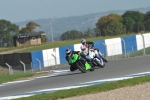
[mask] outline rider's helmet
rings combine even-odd
[[[82,37],[81,42],[83,45],[86,44],[86,40],[83,38]]]
[[[69,56],[72,54],[71,49],[67,48],[66,51],[66,55]]]

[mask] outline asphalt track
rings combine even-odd
[[[64,87],[77,84],[86,82],[99,80],[108,79],[124,76],[132,74],[140,73],[145,72],[150,72],[150,56],[144,56],[140,57],[130,58],[118,60],[113,61],[109,61],[104,68],[97,68],[92,72],[88,71],[87,73],[81,73],[79,70],[72,72],[67,71],[68,69],[69,67],[61,69],[60,71],[63,70],[67,70],[60,73],[60,74],[52,76],[46,76],[42,78],[37,78],[29,80],[22,82],[17,82],[5,84],[0,85],[0,97],[4,97],[21,94],[29,92],[42,90],[47,89],[57,88]]]

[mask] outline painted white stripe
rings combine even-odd
[[[19,98],[33,96],[31,95],[22,95],[18,96],[14,96],[4,97],[0,97],[0,100],[6,100],[15,99]]]
[[[60,73],[69,72],[71,71],[68,69],[66,70],[51,70],[50,72]]]

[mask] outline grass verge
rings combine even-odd
[[[35,75],[35,73],[21,73],[23,74],[19,74],[5,75],[0,75],[0,84],[7,82],[13,81],[20,78],[24,78],[31,77]]]
[[[76,88],[74,89],[62,90],[50,93],[45,93],[41,94],[28,97],[21,98],[15,99],[12,100],[55,100],[69,97],[82,95],[94,93],[102,92],[111,90],[127,86],[132,86],[140,84],[147,82],[150,82],[150,75],[147,76],[137,77],[131,79],[127,79],[113,82],[109,82],[102,84],[95,85],[84,87]]]
[[[128,55],[131,57],[140,56],[144,55],[143,54],[143,50],[139,50],[139,51],[134,52]],[[145,49],[145,51],[146,55],[150,55],[150,47],[149,47]]]
[[[42,72],[40,73],[23,73],[8,75],[10,74],[0,74],[0,84],[13,81],[21,80],[29,78],[32,78],[36,77],[43,76],[51,74],[52,73],[46,72]],[[1,70],[1,66],[0,68]],[[6,70],[6,69],[5,68],[5,70]],[[7,69],[7,71],[8,71],[8,70]]]

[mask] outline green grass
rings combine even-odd
[[[20,78],[25,78],[30,77],[35,75],[35,73],[21,73],[23,74],[19,74],[5,75],[0,75],[0,84],[7,82],[13,81]]]
[[[141,50],[134,52],[129,54],[129,57],[142,56],[143,55],[143,51]],[[150,55],[150,47],[149,47],[145,49],[145,51],[146,55]]]
[[[18,49],[25,48],[23,47],[8,47],[6,48],[2,47],[4,48],[0,47],[0,52],[8,51]]]
[[[62,90],[50,93],[45,93],[41,94],[28,97],[27,97],[16,99],[13,100],[56,100],[61,98],[65,98],[74,96],[78,96],[92,93],[96,93],[100,92],[107,91],[123,87],[128,86],[132,86],[140,84],[147,82],[150,82],[150,75],[147,76],[137,77],[131,79],[127,79],[113,82],[109,82],[102,84],[95,85],[84,87],[76,88],[74,89]]]

